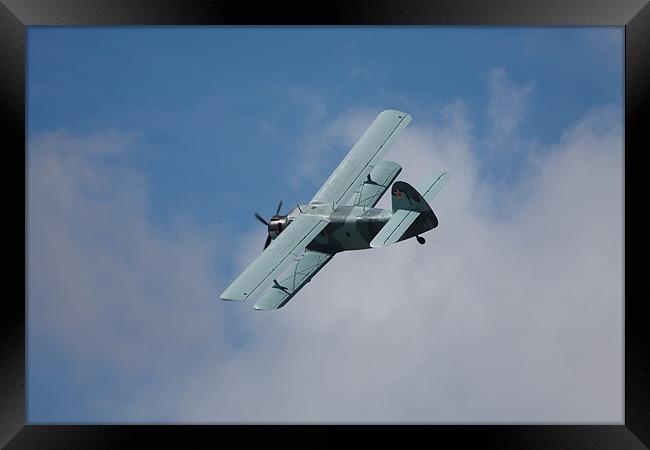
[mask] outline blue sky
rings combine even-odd
[[[141,134],[150,151],[137,156],[135,162],[151,179],[153,210],[163,220],[180,211],[188,211],[204,220],[224,220],[223,209],[228,207],[230,219],[236,224],[248,217],[249,211],[238,208],[239,198],[214,199],[224,186],[238,185],[254,208],[271,210],[279,197],[290,189],[285,176],[274,177],[274,189],[261,192],[252,180],[280,171],[301,149],[298,137],[316,108],[325,108],[329,115],[356,104],[381,110],[387,105],[410,110],[417,120],[425,120],[432,109],[461,97],[467,103],[479,135],[485,132],[486,120],[481,113],[487,106],[486,74],[495,67],[504,66],[515,83],[533,82],[536,88],[531,106],[521,128],[545,143],[556,141],[566,124],[575,121],[594,104],[622,103],[622,28],[398,28],[151,28],[31,28],[29,34],[29,133],[62,128],[85,132],[114,128]],[[316,179],[294,193],[295,200],[310,197],[347,149],[335,148],[336,154]],[[241,183],[241,173],[249,173],[248,183]]]
[[[224,307],[213,299],[263,244],[265,230],[252,218],[254,210],[270,216],[281,198],[288,205],[308,201],[374,116],[384,108],[403,109],[414,117],[402,148],[415,169],[425,143],[439,143],[443,157],[434,161],[458,165],[456,186],[467,187],[448,195],[466,209],[450,207],[449,216],[494,226],[494,217],[484,217],[486,209],[506,218],[501,228],[513,227],[502,245],[513,249],[532,232],[530,206],[546,205],[543,186],[530,181],[576,149],[584,142],[618,142],[603,166],[622,162],[623,28],[310,27],[65,28],[31,27],[28,32],[28,175],[30,195],[30,208],[29,361],[29,416],[32,421],[155,420],[220,420],[223,416],[209,409],[195,415],[184,399],[171,399],[155,413],[144,407],[175,383],[172,379],[158,379],[159,370],[174,373],[190,399],[202,384],[177,367],[183,363],[204,374],[225,369],[224,361],[248,361],[257,368],[265,358],[246,349],[293,332],[248,316],[251,311]],[[129,309],[144,297],[167,296],[165,323],[173,325],[179,306],[175,277],[189,267],[206,278],[194,281],[205,289],[183,300],[202,304],[201,309],[191,309],[205,329],[198,336],[181,334],[193,351],[172,347],[173,355],[131,368],[133,360],[150,361],[142,354],[156,354],[174,334],[155,328],[156,340],[134,353],[126,364],[116,349],[129,355],[116,336],[138,328],[144,337],[157,303],[145,302],[143,312]],[[121,293],[119,279],[141,288],[102,332],[93,345],[78,346],[107,305],[90,306],[101,288]],[[472,420],[522,413],[515,407],[502,415],[487,400],[483,411],[458,410],[451,418]],[[402,417],[443,420],[420,405]],[[48,316],[40,306],[55,308],[59,300],[68,314]],[[601,167],[576,165],[577,173],[597,176]],[[334,329],[325,328],[319,338],[329,342]],[[319,399],[313,399],[312,417],[319,418]],[[173,256],[188,264],[164,267]],[[243,420],[256,414],[242,410],[233,417]],[[77,264],[88,272],[85,278],[71,270]],[[288,421],[298,413],[295,406],[287,406]],[[528,410],[531,421],[549,416]],[[50,261],[57,261],[62,267],[50,271]],[[599,157],[575,152],[591,162]],[[616,293],[618,277],[607,287]],[[475,245],[485,245],[491,238],[483,237]],[[106,266],[94,265],[96,261],[114,261]],[[571,418],[589,417],[576,410]],[[85,294],[69,289],[83,285]],[[611,223],[615,236],[621,223]],[[73,326],[65,321],[77,314]],[[356,350],[367,352],[366,342]],[[129,236],[144,236],[136,243]]]

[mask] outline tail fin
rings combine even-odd
[[[431,211],[431,209],[427,202],[419,192],[408,183],[402,181],[398,181],[393,184],[391,191],[392,199],[392,211],[402,210],[420,212]]]
[[[431,209],[428,205],[446,184],[449,180],[449,176],[447,172],[439,172],[424,179],[417,190],[407,183],[402,181],[398,181],[394,183],[391,190],[392,198],[392,208],[394,212],[400,209],[411,211],[430,211]]]
[[[428,204],[445,185],[449,178],[447,172],[441,172],[425,179],[417,190],[407,183],[402,181],[395,182],[391,190],[393,215],[370,243],[370,247],[386,247],[400,240],[415,236],[419,233],[435,228],[438,224],[438,220]]]

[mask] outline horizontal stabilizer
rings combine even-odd
[[[391,218],[374,238],[370,243],[370,247],[376,248],[379,247],[386,247],[400,240],[400,239],[409,227],[418,217],[421,213],[417,211],[410,211],[400,209],[395,212]]]
[[[447,183],[449,179],[449,174],[446,172],[440,172],[435,174],[424,179],[418,188],[417,191],[422,194],[422,195],[427,202],[431,202],[433,199]]]

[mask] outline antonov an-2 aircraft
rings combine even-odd
[[[256,217],[268,227],[268,235],[263,251],[232,283],[220,296],[221,300],[238,301],[257,298],[254,308],[258,310],[270,310],[282,308],[338,252],[383,247],[414,237],[422,245],[426,241],[419,235],[438,226],[438,219],[428,204],[449,180],[446,172],[437,173],[423,180],[417,190],[403,180],[392,184],[392,210],[373,208],[401,171],[400,164],[383,159],[393,143],[413,118],[409,114],[395,110],[385,110],[379,114],[309,203],[299,205],[286,215],[280,215],[281,201],[274,216],[268,222],[256,213]]]

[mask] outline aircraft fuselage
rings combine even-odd
[[[393,210],[355,206],[340,206],[333,209],[324,205],[315,205],[309,204],[300,206],[287,215],[287,223],[282,228],[286,227],[293,219],[299,213],[323,217],[330,222],[307,247],[307,249],[334,254],[342,251],[368,249],[372,240],[380,231],[393,215]],[[435,228],[438,224],[437,219],[433,213],[422,213],[399,240],[400,241],[413,237]]]

